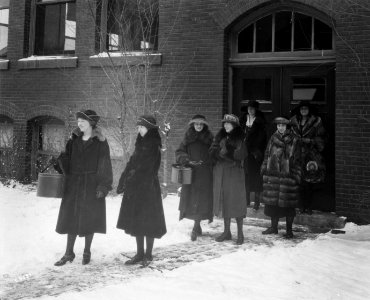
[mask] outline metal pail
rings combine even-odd
[[[192,168],[183,166],[178,164],[173,164],[172,167],[171,177],[171,181],[175,183],[186,184],[191,184],[192,180]]]
[[[64,179],[64,175],[62,174],[39,173],[38,175],[37,196],[42,197],[58,198],[62,198],[63,194]]]

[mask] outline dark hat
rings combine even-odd
[[[100,118],[95,111],[91,110],[87,109],[89,110],[78,111],[76,114],[76,118],[79,118],[84,119],[90,122],[91,125],[96,125],[100,119]]]
[[[310,101],[306,100],[303,100],[299,102],[297,106],[297,109],[300,109],[302,107],[308,107],[310,110],[312,107],[312,105]]]
[[[158,128],[156,120],[153,115],[143,115],[139,117],[136,124],[137,125],[145,126],[147,129]]]
[[[256,109],[257,111],[259,108],[259,102],[255,100],[249,100],[247,104],[242,106],[241,109],[241,111],[246,112],[248,111],[248,107],[252,107]]]
[[[222,122],[223,123],[230,123],[234,125],[234,126],[238,126],[240,125],[239,120],[239,118],[233,114],[225,114],[223,119]]]
[[[190,120],[188,124],[191,125],[195,123],[201,123],[208,126],[208,123],[205,116],[198,114],[194,116],[193,116],[191,120]]]

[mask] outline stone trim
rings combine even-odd
[[[77,57],[61,56],[31,56],[31,57],[20,59],[18,61],[18,69],[50,69],[65,68],[76,68],[78,59]]]

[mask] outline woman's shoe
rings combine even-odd
[[[278,234],[278,229],[276,228],[270,227],[268,228],[264,231],[262,233],[263,235],[274,234]]]
[[[74,261],[75,255],[74,253],[70,254],[66,254],[58,261],[53,265],[57,266],[61,266],[65,265],[68,261],[72,263],[73,259]]]
[[[142,261],[143,261],[144,257],[143,253],[142,255],[140,255],[136,254],[135,256],[125,262],[125,265],[133,265],[138,263]]]
[[[221,235],[216,238],[217,243],[218,242],[222,242],[226,240],[230,240],[232,239],[231,232],[223,232]]]
[[[89,263],[91,259],[91,253],[89,252],[84,252],[83,254],[82,265],[84,265],[89,264]]]
[[[244,235],[240,234],[242,235],[238,235],[236,243],[236,245],[242,245],[244,242]]]
[[[191,233],[191,241],[196,241],[198,234],[194,228]]]
[[[284,233],[284,238],[287,239],[293,239],[294,237],[293,232],[291,231],[287,231],[285,235]]]

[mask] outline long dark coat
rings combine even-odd
[[[161,238],[166,232],[166,228],[158,175],[161,159],[161,139],[157,129],[149,129],[147,133],[142,138],[139,134],[136,140],[134,153],[130,158],[120,178],[117,190],[118,193],[124,192],[117,224],[117,228],[125,230],[126,233],[135,236],[146,236],[154,238]]]
[[[56,167],[57,171],[65,173],[64,192],[59,212],[56,231],[61,234],[76,234],[83,236],[93,233],[106,233],[106,208],[105,197],[112,188],[112,170],[109,147],[105,138],[102,134],[99,128],[93,129],[92,137],[87,141],[82,140],[83,133],[78,129],[73,131],[71,139],[68,140],[65,151],[58,158],[58,164]],[[102,198],[96,198],[97,191],[101,191],[105,196]]]
[[[210,149],[210,153],[215,162],[213,177],[213,211],[215,216],[230,218],[245,217],[246,213],[246,200],[245,180],[243,167],[243,163],[246,153],[244,145],[244,134],[241,127],[236,127],[228,134],[223,127],[215,137]]]
[[[262,112],[258,110],[256,112],[256,117],[251,127],[244,126],[247,119],[247,114],[243,115],[241,119],[241,124],[243,124],[244,131],[246,135],[245,140],[247,152],[247,157],[244,164],[246,180],[246,187],[248,191],[258,192],[262,192],[262,177],[260,174],[260,170],[263,160],[267,142],[267,138],[265,126],[265,119]]]
[[[288,128],[282,136],[277,130],[273,135],[272,134],[266,149],[263,163],[261,167],[261,172],[263,175],[263,191],[262,202],[269,206],[288,207],[298,207],[299,201],[299,186],[301,179],[300,151],[298,139]]]
[[[321,153],[324,149],[325,143],[325,136],[326,134],[321,118],[317,116],[311,115],[303,126],[300,126],[300,118],[296,115],[291,118],[291,124],[293,133],[297,136],[300,142],[301,152],[302,174],[302,180],[309,182],[320,182],[324,181],[326,168],[325,169],[325,164]],[[317,172],[309,172],[306,167],[307,163],[313,160],[318,164],[318,168]],[[308,143],[303,141],[304,137],[310,140]]]
[[[203,220],[208,219],[211,221],[213,217],[212,206],[213,208],[213,191],[212,187],[213,183],[213,168],[209,153],[209,148],[213,140],[213,136],[206,125],[201,132],[197,132],[192,125],[187,131],[183,140],[175,153],[177,163],[182,164],[186,164],[190,161],[202,162],[201,164],[193,167],[192,178],[192,183],[188,184],[182,185],[179,208],[180,212],[180,219],[185,218],[196,220]]]

